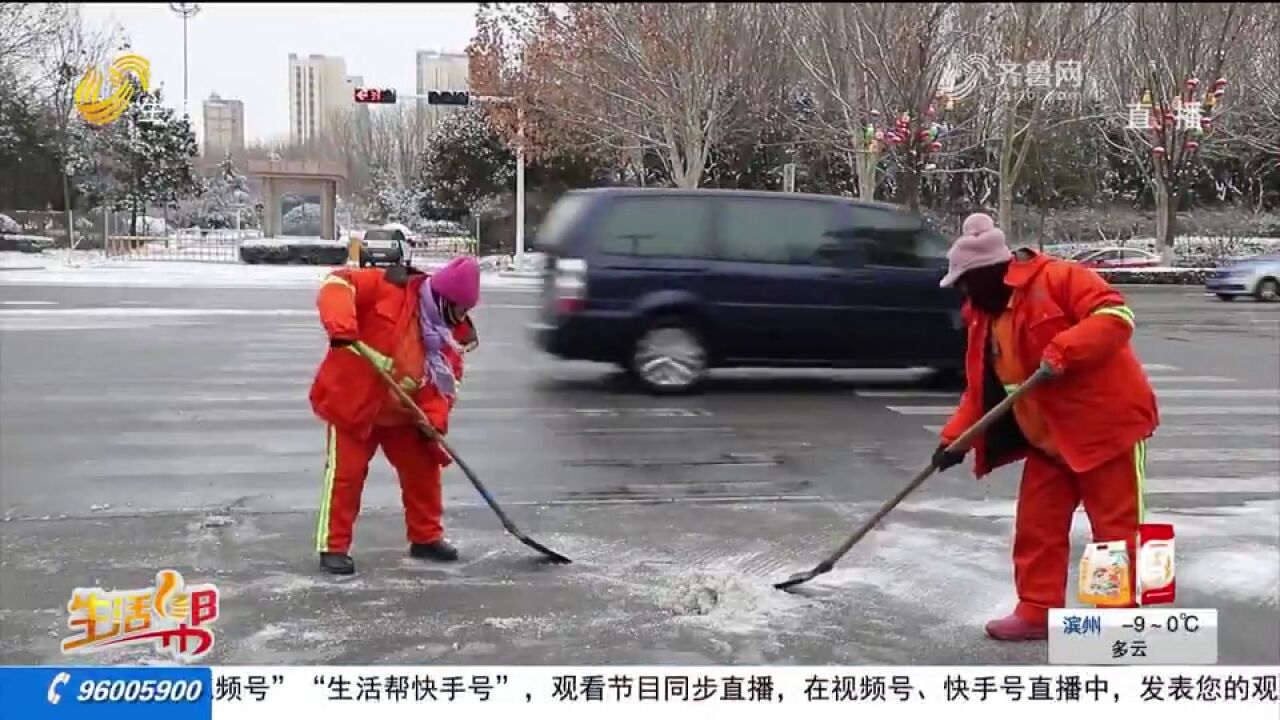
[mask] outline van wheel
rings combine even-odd
[[[1264,278],[1258,285],[1256,291],[1256,296],[1257,300],[1265,302],[1273,302],[1280,298],[1280,284],[1275,279],[1269,278]]]
[[[628,369],[633,377],[648,391],[655,394],[679,394],[693,392],[705,378],[707,367],[707,351],[700,334],[680,320],[662,320],[648,327],[635,342]]]

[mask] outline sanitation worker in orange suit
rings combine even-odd
[[[986,214],[970,215],[948,255],[950,269],[940,285],[956,287],[965,297],[963,312],[967,326],[966,389],[954,414],[943,429],[933,463],[940,471],[963,462],[964,452],[947,452],[947,446],[1013,389],[1042,366],[1052,373],[1051,379],[1025,395],[1008,415],[973,443],[975,475],[980,478],[1001,466],[1025,459],[1017,500],[1012,557],[1018,602],[1012,614],[986,624],[987,635],[1002,641],[1045,640],[1049,608],[1064,608],[1070,551],[1069,535],[1075,509],[1083,502],[1096,542],[1126,540],[1132,548],[1144,511],[1143,489],[1147,440],[1159,425],[1155,396],[1130,342],[1136,321],[1123,296],[1093,271],[1073,262],[1052,259],[1030,250],[1010,251],[1003,234]]]
[[[321,321],[330,339],[330,348],[316,376],[309,396],[314,411],[327,425],[327,459],[315,542],[322,569],[334,574],[352,574],[356,569],[349,552],[370,460],[379,447],[393,466],[401,485],[410,555],[415,558],[447,562],[457,560],[458,553],[443,536],[441,472],[452,461],[439,445],[424,434],[412,412],[404,408],[370,363],[369,356],[399,381],[425,413],[434,431],[448,433],[449,418],[463,373],[463,354],[476,344],[474,325],[467,314],[479,303],[479,267],[473,258],[459,258],[429,276],[403,264],[384,269],[339,269],[327,276],[317,300]]]

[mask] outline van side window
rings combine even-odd
[[[910,268],[929,267],[928,261],[945,257],[951,243],[944,235],[922,223],[918,217],[905,214],[868,208],[857,208],[855,212],[854,242],[861,248],[865,264],[871,266]]]
[[[795,199],[744,198],[720,200],[719,234],[722,259],[727,261],[803,265],[840,265],[841,240],[848,237],[847,223],[841,222],[844,215],[839,204]]]
[[[624,197],[613,201],[596,234],[598,251],[607,254],[633,256],[683,258],[707,258],[711,252],[709,239],[711,204],[700,198],[663,197]]]

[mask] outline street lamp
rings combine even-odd
[[[188,93],[188,20],[198,14],[201,8],[198,3],[169,3],[169,9],[183,18],[183,32],[184,68],[183,103],[184,115],[189,116]]]

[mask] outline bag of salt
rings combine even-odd
[[[1137,543],[1137,580],[1138,602],[1141,606],[1174,603],[1176,589],[1174,555],[1174,530],[1172,524],[1141,524],[1139,528]]]
[[[1124,540],[1090,544],[1086,547],[1079,568],[1079,589],[1078,598],[1081,603],[1104,607],[1111,606],[1126,606],[1132,603],[1132,591],[1130,585],[1130,567],[1127,547]]]

